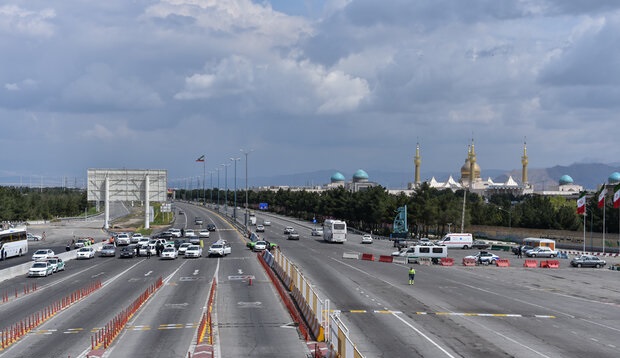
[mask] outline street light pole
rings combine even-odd
[[[227,216],[227,203],[228,205],[227,196],[228,188],[227,173],[227,169],[231,164],[229,163],[227,164],[221,164],[225,169],[225,213]]]
[[[216,207],[218,212],[219,212],[220,200],[220,182],[219,177],[220,179],[219,171],[220,173],[221,168],[215,168],[215,171],[216,169],[218,175],[217,186],[217,203]]]
[[[213,171],[209,171],[210,177],[210,187],[211,185],[210,194],[210,203],[212,206],[213,202]]]
[[[230,158],[230,160],[234,162],[234,202],[233,217],[236,222],[237,217],[236,213],[237,207],[237,162],[242,158]]]
[[[247,231],[248,227],[249,214],[248,209],[248,159],[248,155],[254,150],[246,150],[240,149],[240,150],[245,156],[245,219],[244,219],[246,231]]]

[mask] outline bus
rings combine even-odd
[[[324,241],[329,242],[343,243],[346,241],[347,227],[345,222],[340,220],[335,220],[329,219],[324,221],[323,226],[323,235]]]
[[[28,249],[27,232],[25,227],[21,227],[19,228],[11,228],[4,230],[0,230],[0,260],[4,260],[7,258],[15,256],[21,256],[27,253]]]

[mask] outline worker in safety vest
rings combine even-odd
[[[408,272],[409,278],[409,285],[413,285],[414,283],[415,271],[416,270],[412,267],[411,266]]]

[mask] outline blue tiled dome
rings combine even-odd
[[[331,182],[341,182],[345,181],[345,179],[344,175],[339,172],[337,172],[333,174],[330,179],[331,179]]]
[[[611,184],[620,183],[620,173],[618,172],[614,172],[609,176],[608,181]]]
[[[573,178],[571,176],[567,175],[563,175],[559,180],[559,184],[562,185],[573,184],[574,182]]]
[[[369,176],[368,175],[364,170],[360,169],[354,173],[353,178],[354,181],[361,181],[368,180]]]

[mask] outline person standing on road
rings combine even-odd
[[[522,248],[524,248],[520,245],[518,249],[518,254],[517,256],[518,258],[522,258],[522,250],[523,252]]]
[[[414,268],[411,266],[408,272],[409,280],[409,285],[413,285],[414,283],[415,273],[416,273]]]

